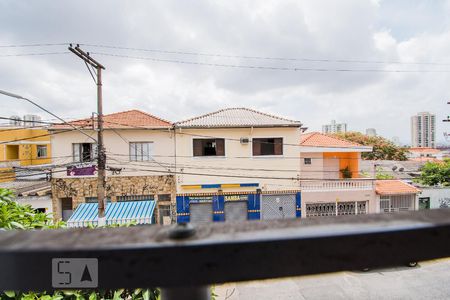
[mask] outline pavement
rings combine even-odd
[[[250,299],[254,300],[297,299],[403,299],[450,299],[450,258],[418,263],[418,267],[399,267],[387,269],[377,269],[366,272],[358,271],[350,271],[326,274],[278,279],[224,284],[215,286],[215,292],[218,296],[216,300],[237,300]]]

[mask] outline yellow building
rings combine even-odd
[[[51,163],[51,150],[50,137],[46,129],[37,129],[17,127],[0,128],[0,182],[11,181],[16,178],[12,167],[25,166],[47,164]]]

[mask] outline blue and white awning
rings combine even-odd
[[[155,201],[149,201],[138,201],[116,202],[107,203],[105,212],[106,222],[107,225],[116,224],[124,224],[132,222],[139,224],[151,224],[155,207]],[[98,203],[81,203],[76,209],[67,222],[68,227],[86,227],[90,224],[94,225],[98,225]]]

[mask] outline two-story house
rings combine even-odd
[[[0,129],[0,182],[5,181],[10,181],[15,180],[16,176],[15,177],[14,167],[25,167],[37,165],[50,164],[52,155],[51,151],[50,138],[46,129],[40,129],[10,126]]]
[[[175,123],[177,188],[177,222],[194,222],[233,221],[252,219],[264,219],[293,218],[301,216],[301,197],[298,185],[298,178],[300,174],[298,159],[300,134],[302,129],[300,122],[245,108],[228,108]]]
[[[104,143],[106,151],[106,164],[107,168],[106,183],[106,199],[114,205],[106,207],[106,218],[111,218],[120,223],[120,219],[127,220],[136,219],[139,212],[139,220],[146,224],[152,219],[158,223],[170,223],[171,210],[175,199],[175,176],[169,172],[174,159],[174,133],[170,122],[138,110],[130,110],[104,116]],[[77,210],[71,221],[73,225],[95,222],[97,217],[97,174],[96,169],[97,161],[97,122],[96,117],[70,122],[71,126],[64,124],[55,125],[50,128],[53,153],[55,157],[66,157],[66,160],[58,160],[59,167],[53,171],[52,185],[53,211],[55,219],[61,219],[68,220],[76,208]],[[73,130],[73,125],[85,133]],[[155,215],[152,213],[156,205]],[[145,215],[140,214],[145,210]]]
[[[303,216],[308,217],[362,214],[377,212],[374,174],[360,174],[361,152],[372,152],[372,147],[362,145],[317,132],[301,134],[300,145],[300,168],[301,174],[300,187],[302,191],[302,206]]]

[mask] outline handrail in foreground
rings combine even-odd
[[[274,278],[348,270],[392,266],[414,261],[426,260],[450,256],[450,209],[399,213],[269,221],[254,221],[200,225],[192,231],[181,226],[138,226],[126,228],[46,230],[40,231],[0,231],[0,290],[52,290],[52,258],[98,258],[98,288],[130,288],[156,286],[168,288],[197,287],[218,283]]]

